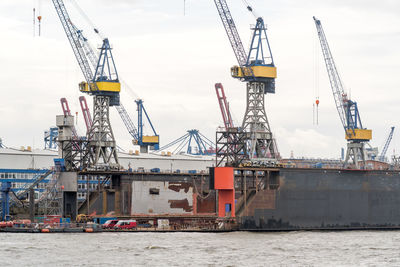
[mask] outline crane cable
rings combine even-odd
[[[318,41],[319,43],[318,36],[315,40],[313,48],[313,52],[314,70],[313,75],[314,73],[314,80],[313,85],[314,89],[315,101],[313,104],[313,124],[318,126],[319,122],[319,107],[320,99],[319,101],[320,93],[320,78],[319,74],[320,72],[318,52],[318,45],[319,47]]]
[[[242,0],[243,4],[246,6],[247,10],[251,12],[256,19],[258,18],[257,14],[255,12],[248,2],[246,1],[248,0]]]
[[[94,32],[99,35],[99,36],[102,40],[106,38],[100,33],[100,31],[98,29],[86,14],[81,8],[75,0],[70,0],[72,4],[73,4],[80,14],[87,22],[93,29]]]

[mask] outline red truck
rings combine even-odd
[[[105,229],[112,229],[118,222],[118,220],[108,220],[101,226]]]
[[[137,227],[137,223],[136,220],[121,220],[116,223],[113,228],[116,229],[135,229]]]

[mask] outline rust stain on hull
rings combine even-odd
[[[192,212],[194,207],[189,205],[189,201],[186,199],[182,199],[184,200],[168,200],[169,205],[170,203],[170,208],[174,208],[174,209],[178,208],[182,209],[186,212]]]
[[[181,189],[183,189],[186,194],[192,186],[191,184],[187,183],[176,183],[170,182],[168,188],[169,189],[176,192],[180,192]]]

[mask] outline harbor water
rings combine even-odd
[[[84,233],[45,234],[41,233],[32,234],[0,233],[0,246],[1,266],[356,266],[400,266],[400,231],[356,231],[312,232],[303,231],[297,232],[262,233],[242,232],[220,233]]]

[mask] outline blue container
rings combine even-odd
[[[191,174],[196,174],[196,170],[189,170],[188,173]]]
[[[160,172],[160,168],[153,168],[149,171],[156,173],[159,173]]]

